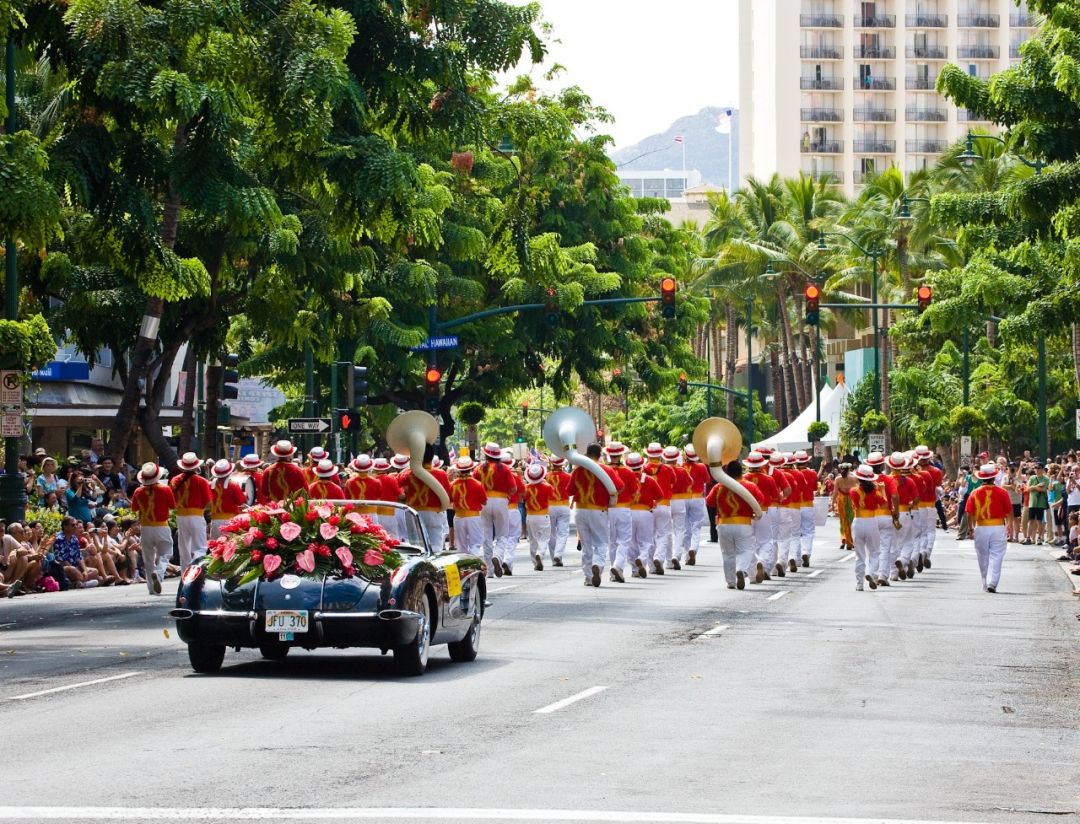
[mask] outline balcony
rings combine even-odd
[[[844,82],[843,78],[830,78],[800,77],[800,90],[840,91],[844,89]]]
[[[943,140],[930,140],[907,140],[905,145],[907,154],[936,154],[944,152],[947,146],[947,142]]]
[[[911,76],[905,78],[905,88],[908,90],[916,90],[931,91],[936,89],[937,74],[934,75],[925,77]]]
[[[868,46],[858,45],[854,47],[854,57],[865,59],[892,59],[896,57],[895,47],[891,46]]]
[[[843,15],[821,13],[819,14],[804,14],[800,15],[800,26],[804,28],[843,28]]]
[[[987,123],[991,122],[989,118],[976,112],[966,109],[959,109],[957,113],[957,118],[959,122],[970,122]]]
[[[853,122],[891,122],[895,121],[895,109],[891,109],[872,107],[856,107],[853,113]]]
[[[908,122],[947,122],[947,110],[940,108],[928,108],[910,107],[905,110],[905,117]]]
[[[832,183],[843,183],[844,179],[843,172],[838,170],[815,170],[804,173],[816,181],[826,181]]]
[[[916,13],[906,15],[906,26],[910,28],[947,28],[948,24],[948,15],[932,13]]]
[[[957,16],[957,25],[961,28],[996,28],[1000,26],[1000,15],[994,14],[962,14]]]
[[[865,91],[888,91],[895,90],[896,86],[895,78],[889,77],[874,77],[857,77],[853,78],[853,89]]]
[[[858,154],[893,154],[897,143],[893,140],[865,139],[863,140],[857,140],[853,142],[853,151]]]
[[[1009,58],[1017,58],[1021,57],[1020,48],[1026,40],[1019,43],[1014,44],[1010,45],[1009,50]]]
[[[948,50],[947,46],[937,45],[920,45],[922,46],[908,45],[905,50],[906,57],[930,60],[948,60]]]
[[[843,111],[838,109],[821,107],[823,108],[804,108],[800,109],[800,120],[804,122],[843,122]]]
[[[853,183],[859,185],[867,183],[870,179],[880,173],[877,170],[873,169],[868,169],[864,170],[860,169],[853,170]]]
[[[860,15],[855,15],[853,22],[856,28],[894,28],[896,23],[896,19],[895,15],[874,15],[870,16]]]
[[[843,58],[843,47],[827,45],[821,45],[819,46],[800,46],[800,57],[804,59],[825,60],[839,60]]]
[[[958,59],[998,59],[1000,55],[1000,47],[993,45],[980,44],[978,45],[958,45],[957,54]]]
[[[821,141],[808,141],[800,145],[801,152],[807,154],[839,154],[843,153],[843,141],[827,140]]]
[[[1010,15],[1009,21],[1011,27],[1026,28],[1038,27],[1041,23],[1039,16],[1029,12],[1015,12]]]

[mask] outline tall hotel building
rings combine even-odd
[[[869,173],[895,165],[906,172],[933,165],[948,145],[964,136],[968,128],[992,128],[971,111],[957,108],[935,91],[936,78],[945,63],[956,63],[973,76],[985,78],[1019,60],[1018,46],[1037,32],[1038,19],[1016,0],[879,0],[870,3],[847,0],[740,0],[740,180],[749,175],[766,179],[776,172],[789,177],[801,171],[816,176],[831,175],[851,196]]]

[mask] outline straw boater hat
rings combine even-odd
[[[137,479],[142,486],[152,486],[158,483],[159,467],[156,463],[150,462],[143,464],[137,475]]]
[[[757,451],[751,451],[743,462],[745,466],[751,469],[762,468],[768,464],[769,460],[764,455]]]
[[[896,451],[891,454],[886,460],[886,463],[889,468],[896,471],[901,471],[908,468],[908,462],[903,453]]]
[[[410,458],[407,456],[399,453],[394,455],[390,462],[393,468],[401,470],[407,468],[410,463]]]
[[[288,440],[283,439],[276,442],[271,448],[271,453],[274,458],[279,461],[283,461],[291,459],[298,449]]]
[[[662,452],[662,457],[665,463],[673,463],[678,460],[680,453],[678,448],[674,446],[666,446]]]
[[[885,462],[885,456],[880,451],[874,451],[869,453],[866,459],[865,463],[875,467],[883,465]]]
[[[794,454],[794,459],[797,464],[802,464],[810,462],[810,457],[805,450],[797,450]]]
[[[246,470],[255,470],[262,466],[263,463],[260,457],[254,453],[250,453],[243,456],[240,461],[240,467]]]
[[[627,447],[619,441],[613,441],[603,448],[608,458],[622,457],[627,451]]]
[[[769,464],[775,467],[780,467],[784,465],[786,461],[782,453],[776,452],[775,451],[768,455]]]
[[[549,458],[549,464],[552,469],[562,469],[566,464],[566,459],[563,457],[555,455],[551,455]]]
[[[235,467],[231,462],[223,458],[214,463],[211,472],[215,480],[223,480],[229,477],[233,472]]]
[[[321,479],[330,479],[334,477],[338,474],[338,469],[334,462],[327,458],[322,458],[316,465],[314,471],[315,475]]]
[[[485,457],[492,460],[501,460],[502,454],[502,448],[496,443],[490,442],[485,444],[482,451]]]
[[[475,461],[467,455],[458,457],[454,463],[456,470],[460,473],[470,473],[476,466]]]
[[[926,445],[917,445],[914,451],[916,456],[919,461],[929,461],[933,455],[931,451]]]
[[[764,456],[768,457],[772,455],[775,451],[772,447],[765,445],[760,445],[756,451],[760,452]]]
[[[645,465],[645,459],[639,452],[630,452],[625,459],[625,465],[631,469],[638,469]]]
[[[321,446],[315,445],[308,453],[308,457],[316,463],[328,457],[327,451]]]
[[[163,466],[158,466],[157,483],[163,484],[167,481],[169,474],[167,469]]]
[[[371,458],[368,454],[360,454],[353,459],[349,465],[351,469],[359,473],[369,473],[373,468],[374,464]]]
[[[782,454],[786,465],[794,465],[795,461],[795,457],[793,452],[786,452]]]
[[[985,463],[975,473],[978,479],[985,482],[991,482],[996,478],[998,471],[996,464],[992,463]]]
[[[199,470],[202,466],[202,462],[194,452],[186,452],[176,464],[180,470],[184,472],[194,472]]]
[[[864,463],[859,465],[854,474],[860,480],[873,481],[877,478],[873,470],[868,464]]]
[[[546,474],[546,471],[543,465],[537,462],[529,465],[525,472],[525,482],[530,485],[539,483],[543,481]]]
[[[390,470],[391,466],[388,460],[382,457],[379,457],[374,459],[372,468],[377,472],[386,472]]]
[[[512,465],[514,461],[514,457],[513,452],[509,449],[504,449],[501,454],[500,459],[503,464]]]
[[[661,458],[663,454],[663,448],[658,442],[652,442],[646,447],[645,452],[646,456],[650,458]]]
[[[700,458],[697,454],[693,444],[687,444],[683,450],[685,456],[688,461],[692,463],[700,463]]]
[[[438,468],[442,467],[443,463],[442,459],[437,455],[432,458],[431,464],[432,468]]]

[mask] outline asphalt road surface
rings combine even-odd
[[[0,820],[579,821],[804,824],[893,820],[1015,822],[1080,821],[1079,603],[1052,549],[1010,545],[998,595],[981,592],[972,544],[939,535],[932,571],[879,591],[855,592],[852,553],[839,550],[835,520],[818,532],[812,568],[739,592],[725,589],[716,545],[704,544],[699,566],[642,581],[585,589],[576,567],[533,572],[521,544],[516,576],[492,580],[478,661],[457,665],[438,647],[424,678],[399,678],[378,651],[294,652],[285,663],[264,662],[255,652],[229,653],[219,675],[195,676],[166,614],[172,597],[150,598],[140,586],[0,600]]]

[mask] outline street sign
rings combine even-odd
[[[961,436],[960,455],[962,459],[970,459],[972,455],[972,440],[971,436],[965,436]]]
[[[18,371],[10,370],[5,370],[0,373],[0,406],[7,408],[16,408],[21,409],[23,405],[23,396],[21,384],[21,376]]]
[[[0,437],[7,438],[20,438],[24,435],[23,420],[21,413],[11,413],[5,412],[2,417],[2,424],[0,424]]]
[[[288,421],[288,430],[289,434],[305,434],[314,433],[321,434],[331,429],[332,424],[331,419],[325,418],[290,418]]]
[[[813,447],[813,455],[816,457],[824,457],[825,453],[825,444],[821,441],[815,441]]]
[[[884,433],[870,433],[868,436],[868,447],[870,452],[885,452],[885,437]]]
[[[459,347],[459,337],[455,335],[446,335],[448,336],[430,337],[422,344],[416,347],[412,347],[412,351],[428,351],[452,349]]]

